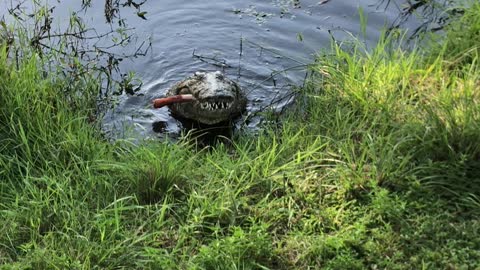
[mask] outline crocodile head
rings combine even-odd
[[[178,83],[168,90],[166,98],[154,100],[154,107],[158,108],[168,104],[173,114],[181,117],[194,120],[204,124],[212,125],[229,120],[240,114],[246,108],[246,98],[244,94],[237,83],[225,77],[219,70],[215,72],[197,72],[192,76]]]

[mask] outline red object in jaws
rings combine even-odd
[[[160,108],[164,106],[176,103],[192,102],[191,101],[195,100],[194,96],[189,94],[187,95],[179,95],[171,96],[163,98],[154,99],[153,102],[153,107],[156,108]]]

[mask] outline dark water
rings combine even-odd
[[[223,70],[228,77],[238,81],[249,96],[247,114],[253,115],[257,112],[266,109],[280,110],[293,101],[289,97],[292,85],[301,85],[305,77],[305,66],[313,61],[315,54],[321,50],[329,50],[332,35],[339,40],[356,36],[370,45],[374,45],[379,37],[381,29],[397,18],[400,10],[393,4],[386,9],[376,0],[332,0],[328,1],[314,0],[295,1],[289,0],[209,0],[150,0],[141,7],[146,12],[146,21],[137,16],[133,10],[123,10],[122,15],[130,26],[135,27],[139,42],[147,38],[151,41],[152,47],[147,56],[125,61],[121,64],[121,69],[135,71],[144,83],[137,95],[121,95],[117,106],[106,114],[104,121],[104,129],[112,136],[118,138],[134,138],[161,137],[167,134],[179,134],[181,125],[177,120],[171,117],[167,108],[155,110],[151,107],[151,100],[162,95],[170,86],[197,71]],[[87,24],[94,25],[98,32],[110,29],[104,20],[103,1],[94,1],[93,5],[83,16]],[[67,20],[70,12],[79,8],[79,0],[68,0],[56,5],[55,18],[60,25],[63,20]],[[368,19],[365,38],[361,33],[359,10],[361,8]],[[248,117],[251,121],[245,122],[240,118],[236,124],[254,128],[262,118]]]

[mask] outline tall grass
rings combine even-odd
[[[42,73],[40,61],[34,55],[21,60],[18,66],[11,64],[3,48],[0,60],[0,269],[417,269],[474,269],[480,267],[480,237],[479,233],[480,179],[480,123],[478,54],[470,54],[467,62],[456,46],[448,47],[452,35],[465,40],[464,54],[473,52],[478,43],[470,42],[474,35],[450,34],[461,26],[468,33],[474,33],[480,6],[474,4],[447,34],[441,46],[429,52],[420,49],[407,52],[387,37],[382,38],[375,49],[368,51],[360,45],[332,44],[331,53],[318,56],[312,69],[313,77],[301,92],[296,105],[274,125],[266,126],[258,136],[239,133],[230,146],[219,143],[212,149],[199,150],[190,142],[144,142],[136,146],[124,141],[109,143],[99,135],[90,116],[92,100],[98,88],[92,80],[85,79],[75,100],[62,94],[63,83]]]

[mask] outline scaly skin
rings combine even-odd
[[[174,115],[197,121],[201,123],[211,125],[226,121],[238,116],[241,112],[245,110],[247,99],[237,83],[225,77],[220,71],[215,72],[197,72],[192,76],[178,83],[168,90],[165,98],[158,99],[154,100],[154,107],[159,108],[163,106],[168,105]]]

